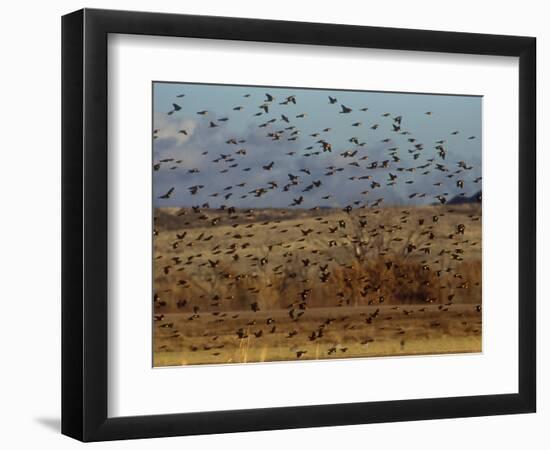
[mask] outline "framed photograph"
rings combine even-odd
[[[62,433],[83,441],[93,441],[536,412],[535,226],[536,38],[309,23],[84,9],[62,17],[63,188],[62,409]]]

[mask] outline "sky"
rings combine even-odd
[[[437,194],[449,200],[459,194],[470,196],[481,190],[481,181],[473,182],[481,175],[482,97],[445,95],[268,87],[155,82],[153,86],[153,157],[153,193],[155,206],[187,207],[206,204],[211,208],[228,207],[255,208],[278,207],[311,208],[315,206],[337,207],[369,205],[382,197],[384,205],[438,203]],[[444,160],[436,147],[441,140],[446,155]],[[321,141],[330,144],[332,151],[324,151]],[[342,114],[342,105],[353,111]],[[297,103],[284,101],[293,95]],[[464,161],[467,170],[458,166],[459,161]],[[168,198],[159,198],[172,189]],[[260,105],[267,105],[268,113],[261,109]],[[457,180],[464,180],[463,186],[457,186]],[[329,100],[329,96],[337,99],[333,104]],[[206,116],[196,113],[207,110]],[[401,126],[397,132],[392,125]],[[174,111],[174,102],[180,109]],[[401,115],[401,124],[395,121]]]

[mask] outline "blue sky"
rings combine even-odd
[[[371,202],[384,197],[384,204],[425,204],[434,202],[437,194],[449,199],[460,193],[470,196],[481,189],[481,183],[473,181],[481,176],[482,97],[357,91],[170,83],[154,82],[153,87],[153,129],[158,130],[153,141],[153,163],[168,159],[154,173],[154,201],[156,206],[189,206],[208,203],[210,207],[228,206],[245,207],[287,207],[302,196],[300,207],[326,206],[341,207],[356,202]],[[444,161],[435,147],[441,139],[446,153]],[[402,116],[400,131],[393,131],[396,116]],[[332,152],[324,152],[320,140],[330,143]],[[168,199],[157,198],[173,187],[174,191]],[[290,96],[295,96],[296,103],[279,104]],[[372,162],[379,166],[388,159],[387,168],[371,168]],[[300,177],[285,190],[290,180],[289,175]],[[349,113],[341,113],[341,104],[353,110]],[[465,170],[456,165],[463,160],[469,169]],[[443,164],[446,171],[436,170],[436,164]],[[175,102],[181,109],[170,114]],[[275,140],[267,134],[276,132],[279,138]],[[265,103],[268,107],[268,114],[259,107]],[[456,180],[464,180],[464,187],[458,187]],[[266,102],[266,92],[275,98]],[[333,105],[329,101],[329,96],[338,99]],[[398,176],[392,183],[388,173]],[[189,188],[200,186],[194,195]],[[314,181],[321,184],[308,189]],[[233,138],[238,144],[225,143]],[[349,141],[355,137],[361,145]],[[207,115],[199,115],[198,111],[207,111]],[[372,187],[373,181],[381,185]],[[333,175],[326,175],[337,168]]]

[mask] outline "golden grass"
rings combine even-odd
[[[154,313],[163,320],[155,321],[154,358],[156,366],[168,365],[264,361],[481,351],[481,316],[478,311],[481,301],[481,205],[457,205],[359,210],[348,214],[338,210],[304,211],[279,210],[239,211],[232,215],[222,211],[205,210],[199,213],[171,208],[156,210],[154,250]],[[347,319],[330,323],[322,337],[311,340],[309,336],[334,314]],[[256,325],[270,317],[279,323],[256,329]],[[368,315],[377,309],[382,311],[367,324]],[[241,328],[248,337],[240,340],[235,331]],[[389,310],[392,319],[380,319]],[[291,331],[297,331],[290,339],[285,336]],[[385,327],[380,324],[390,323],[395,329]],[[458,224],[465,225],[461,234]],[[335,345],[340,347],[328,354]],[[367,338],[373,341],[361,344]]]
[[[225,313],[215,316],[209,312],[191,320],[192,313],[168,313],[165,317],[165,323],[174,323],[173,328],[157,328],[155,339],[154,366],[198,364],[241,363],[252,362],[347,358],[354,357],[399,356],[406,355],[481,352],[481,315],[473,305],[456,305],[440,308],[435,305],[424,306],[402,307],[394,306],[346,308],[324,308],[312,309],[298,321],[292,321],[284,311],[270,312],[241,312],[237,318],[232,318],[237,314]],[[336,319],[324,328],[323,337],[312,341],[310,336],[327,318]],[[377,310],[381,310],[375,320],[369,323],[365,320]],[[235,332],[239,329],[244,330],[244,338],[239,338]],[[297,351],[307,352],[298,357]]]

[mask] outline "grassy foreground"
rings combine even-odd
[[[481,205],[455,205],[408,208],[380,208],[346,213],[339,210],[303,211],[280,210],[238,211],[232,215],[220,210],[193,211],[184,209],[167,208],[155,211],[154,272],[154,366],[322,359],[399,355],[481,352]]]

